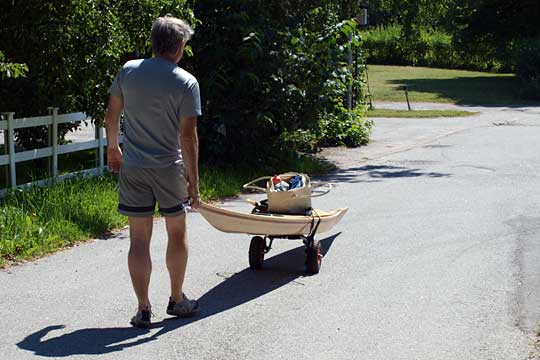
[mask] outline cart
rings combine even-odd
[[[247,199],[254,207],[251,213],[247,213],[225,209],[202,202],[198,211],[212,226],[221,231],[229,233],[242,233],[252,235],[249,250],[249,262],[250,268],[256,270],[262,268],[265,255],[271,250],[274,239],[302,240],[305,246],[305,260],[306,272],[310,274],[317,274],[320,269],[323,255],[319,241],[314,238],[316,234],[331,230],[341,220],[349,208],[340,208],[328,211],[312,209],[304,214],[297,215],[270,213],[264,210],[267,208],[266,200],[259,202]],[[254,188],[258,190],[265,190],[265,189],[253,186],[250,181],[244,188]],[[326,194],[329,190],[321,194]]]

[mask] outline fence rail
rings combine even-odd
[[[102,174],[105,169],[104,156],[107,143],[102,127],[97,127],[95,133],[95,139],[81,142],[58,145],[58,125],[65,123],[80,122],[89,120],[86,114],[81,112],[77,113],[62,114],[58,114],[58,108],[49,108],[50,115],[35,117],[14,119],[15,113],[11,112],[2,113],[5,120],[0,120],[0,131],[4,131],[4,147],[6,154],[0,156],[0,166],[8,165],[9,173],[7,181],[9,180],[9,188],[16,188],[32,185],[42,185],[47,184],[54,180],[60,180],[78,175],[95,175]],[[59,176],[58,171],[58,155],[98,148],[98,154],[96,163],[97,167],[67,174]],[[51,170],[51,178],[24,184],[17,184],[17,176],[16,171],[17,163],[32,160],[42,158],[52,158]],[[15,146],[15,130],[24,128],[35,127],[40,126],[49,126],[49,146],[44,148],[23,151],[17,152]],[[4,195],[8,188],[0,188],[0,198]]]

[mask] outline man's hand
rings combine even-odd
[[[111,95],[109,98],[108,107],[105,116],[105,124],[108,144],[107,151],[107,161],[109,169],[115,173],[119,173],[122,161],[122,152],[119,145],[120,117],[123,110],[123,100],[116,96]]]
[[[191,199],[191,204],[190,206],[194,209],[196,209],[200,207],[200,196],[199,191],[198,184],[193,184],[189,183],[188,188],[188,193]]]
[[[108,148],[107,146],[107,160],[109,169],[115,173],[119,173],[121,165],[122,161],[122,152],[119,146],[113,147],[109,146]]]

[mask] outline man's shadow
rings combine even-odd
[[[49,326],[29,335],[16,345],[20,348],[31,351],[37,355],[51,357],[64,357],[74,355],[93,355],[109,353],[117,351],[156,340],[162,335],[186,325],[223,312],[253,300],[281,287],[304,275],[303,268],[305,256],[305,246],[300,246],[265,260],[263,271],[254,271],[248,268],[238,273],[233,274],[224,281],[210,290],[199,299],[201,306],[201,312],[197,317],[189,319],[182,319],[170,318],[151,325],[153,329],[159,328],[161,330],[150,336],[150,330],[138,329],[131,327],[101,328],[92,328],[82,329],[45,340],[41,340],[52,331],[62,329],[66,325],[57,325]],[[341,232],[320,241],[323,255],[328,252],[333,242]]]

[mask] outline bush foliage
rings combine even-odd
[[[516,43],[515,47],[516,71],[517,75],[520,77],[524,84],[523,89],[524,93],[523,95],[527,97],[540,99],[540,38],[532,38],[528,39],[524,39]]]
[[[126,59],[149,53],[148,34],[152,23],[157,16],[169,12],[193,21],[193,16],[185,0],[146,0],[132,1],[124,0],[114,1],[102,0],[94,1],[76,0],[48,1],[29,0],[25,1],[4,1],[0,3],[0,49],[4,49],[7,57],[17,63],[25,63],[29,68],[25,79],[4,79],[0,88],[0,110],[5,111],[15,111],[18,117],[46,114],[51,106],[59,107],[61,112],[84,111],[96,119],[101,120],[108,88],[114,76]],[[19,129],[17,138],[19,145],[28,148],[47,145],[47,128]],[[60,136],[64,135],[74,124],[60,125]]]
[[[300,138],[295,134],[310,134],[309,149],[327,143],[326,133],[321,130],[322,120],[328,113],[343,115],[335,117],[338,122],[354,117],[356,126],[354,131],[368,135],[370,130],[369,123],[363,121],[363,113],[356,111],[341,112],[340,105],[350,86],[355,88],[361,97],[363,85],[361,73],[355,81],[351,68],[347,64],[347,52],[360,46],[358,29],[354,21],[343,21],[346,10],[342,6],[323,1],[248,0],[231,2],[209,0],[196,2],[195,14],[202,21],[192,42],[194,57],[189,59],[186,66],[197,76],[201,84],[201,94],[207,105],[201,123],[204,155],[215,160],[236,158],[247,150],[250,157],[260,161],[269,154],[282,151],[285,145],[304,150],[306,144],[290,140]]]
[[[514,71],[520,74],[531,94],[535,93],[534,73],[540,71],[536,66],[534,48],[540,35],[540,7],[537,0],[370,0],[370,17],[373,28],[367,32],[365,44],[369,61],[373,63],[385,64],[418,65],[507,72]],[[526,64],[526,52],[533,57],[530,64]]]
[[[15,111],[18,117],[45,114],[49,106],[60,106],[60,112],[85,111],[98,121],[102,121],[108,88],[114,76],[127,59],[151,56],[149,37],[151,26],[157,16],[169,13],[185,19],[196,28],[196,33],[181,64],[199,79],[203,104],[203,116],[200,121],[201,155],[208,159],[241,159],[246,154],[263,154],[277,151],[284,146],[282,134],[306,130],[315,135],[317,144],[338,143],[356,145],[367,142],[371,124],[365,121],[362,108],[343,109],[348,89],[354,88],[357,100],[361,100],[363,87],[361,65],[355,77],[351,67],[347,65],[347,54],[359,48],[360,40],[356,23],[347,19],[352,10],[347,2],[330,2],[322,0],[242,0],[234,1],[212,0],[159,0],[117,1],[99,0],[90,2],[81,0],[2,2],[0,6],[0,47],[12,62],[27,64],[29,70],[25,79],[3,79],[0,91],[0,108],[4,111]],[[46,144],[47,130],[43,128],[18,131],[18,144],[24,147]],[[340,141],[327,139],[328,118],[341,123],[335,128],[344,130],[339,134]],[[360,53],[357,64],[364,64]],[[61,136],[70,128],[63,126]]]
[[[26,64],[8,62],[4,55],[2,51],[0,51],[0,79],[9,78],[13,78],[24,77],[29,69]]]
[[[462,51],[454,42],[451,34],[439,29],[425,28],[420,30],[419,38],[414,42],[414,52],[403,37],[402,25],[397,24],[390,24],[386,26],[373,27],[363,33],[363,45],[366,59],[370,64],[393,65],[407,65],[470,70],[489,71],[505,69],[509,70],[510,63],[505,64],[492,56],[468,51]]]

